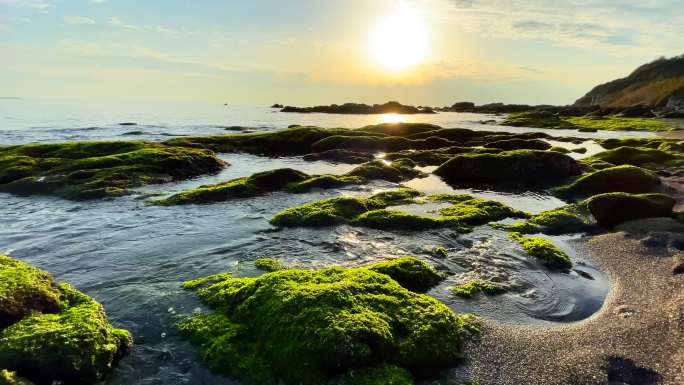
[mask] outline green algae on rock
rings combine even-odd
[[[412,384],[411,378],[435,374],[462,358],[462,342],[467,333],[466,319],[458,316],[436,299],[408,290],[387,275],[376,272],[370,268],[333,268],[318,270],[286,270],[265,274],[257,278],[232,278],[225,275],[218,279],[205,280],[207,285],[197,288],[197,294],[214,312],[210,314],[196,314],[179,323],[180,330],[199,346],[202,357],[213,370],[256,384],[298,384],[309,385],[346,383],[358,373],[362,372],[360,382],[351,383],[378,384],[378,374],[388,375],[399,384]]]
[[[510,114],[501,124],[506,126],[527,127],[533,127],[557,129],[577,129],[584,130],[635,131],[667,131],[673,129],[673,125],[663,120],[648,118],[635,118],[615,116],[562,116],[546,111],[532,111]]]
[[[259,258],[254,261],[255,267],[260,270],[268,272],[272,272],[286,269],[285,265],[276,259],[270,258]]]
[[[371,270],[389,276],[403,287],[414,292],[424,292],[437,284],[444,279],[444,275],[437,272],[433,266],[424,261],[411,256],[407,256],[383,262],[375,263],[367,267]]]
[[[490,295],[499,294],[505,291],[502,287],[493,283],[484,281],[479,279],[473,279],[462,284],[455,286],[450,289],[451,292],[456,295],[465,298],[470,298],[475,295],[479,293],[489,294]]]
[[[635,166],[627,165],[607,168],[582,176],[567,185],[554,189],[558,194],[565,197],[586,197],[598,194],[612,192],[644,193],[653,191],[654,188],[661,184],[660,180],[656,175],[649,171]]]
[[[10,307],[16,299],[23,299],[26,307],[35,306],[21,318],[0,328],[0,367],[15,372],[20,376],[40,384],[58,382],[73,384],[88,384],[99,380],[111,370],[113,364],[126,353],[132,342],[130,334],[126,330],[113,328],[109,323],[101,305],[89,297],[66,284],[56,284],[48,274],[24,263],[5,256],[0,256],[0,271],[4,283],[6,278],[17,274],[23,283],[19,285],[11,283],[1,287],[3,301],[0,306],[4,307],[7,303],[6,299],[11,297]],[[46,308],[43,301],[37,297],[49,298],[50,303],[57,296],[57,308]],[[36,298],[25,298],[35,292]]]
[[[384,230],[397,230],[416,231],[443,228],[451,228],[458,232],[465,233],[472,231],[471,227],[457,218],[451,217],[435,217],[421,216],[394,210],[384,209],[378,209],[365,212],[356,217],[351,223],[352,225]]]
[[[544,141],[537,139],[502,139],[485,144],[485,148],[494,148],[504,150],[533,149],[531,150],[547,150],[553,147],[550,144]]]
[[[549,151],[558,152],[558,153],[567,154],[572,152],[572,151],[564,147],[554,146],[549,149]]]
[[[508,225],[500,226],[508,230],[524,234],[541,233],[551,235],[557,235],[577,233],[591,231],[594,227],[590,224],[587,211],[583,205],[575,204],[570,204],[557,209],[549,210],[533,216],[527,222],[518,222]]]
[[[424,174],[415,168],[416,164],[412,160],[403,158],[389,162],[382,160],[376,160],[362,164],[344,175],[359,177],[370,180],[385,180],[396,183],[411,179],[418,177],[424,176]]]
[[[515,232],[510,232],[510,238],[519,243],[522,248],[530,255],[541,260],[544,265],[552,269],[568,269],[573,266],[569,256],[547,239],[540,237],[526,237],[519,233]]]
[[[582,160],[582,163],[590,167],[594,167],[598,162],[600,168],[606,168],[602,164],[607,163],[614,166],[625,165],[630,165],[655,170],[665,167],[678,166],[684,165],[684,156],[682,155],[656,149],[641,147],[634,147],[622,146],[602,152]]]
[[[611,227],[623,222],[652,217],[669,217],[673,215],[673,208],[676,202],[673,198],[663,194],[639,194],[617,193],[607,193],[594,196],[588,199],[584,202],[600,226]]]
[[[303,159],[309,161],[314,161],[323,160],[331,162],[335,162],[353,164],[359,164],[374,160],[374,155],[368,152],[364,152],[341,149],[334,149],[316,153],[311,153],[304,156]]]
[[[79,200],[118,196],[126,194],[129,188],[152,184],[186,179],[200,175],[218,172],[226,165],[210,151],[176,147],[171,147],[156,143],[137,141],[72,142],[45,144],[32,144],[4,147],[0,148],[0,191],[26,195],[38,194],[58,196],[69,199]]]
[[[269,223],[281,227],[311,227],[326,226],[349,222],[363,213],[371,210],[384,208],[393,205],[398,205],[412,202],[414,198],[420,195],[418,191],[406,188],[396,189],[379,193],[367,198],[340,197],[316,201],[296,207],[287,209],[275,215]]]
[[[503,152],[496,154],[467,154],[457,155],[437,168],[434,173],[443,178],[447,183],[456,184],[467,182],[486,182],[495,183],[512,182],[539,185],[546,184],[550,181],[581,174],[580,165],[572,158],[561,153],[532,150],[516,150]]]
[[[407,370],[395,365],[390,365],[386,364],[380,366],[357,369],[351,369],[339,378],[331,381],[330,385],[414,385],[413,377]]]
[[[481,148],[454,146],[429,150],[407,150],[389,153],[385,154],[385,159],[390,160],[405,159],[409,159],[422,166],[437,166],[449,160],[455,155],[469,153],[498,153],[503,151],[495,148]]]
[[[34,385],[33,383],[25,379],[18,376],[15,372],[11,372],[4,369],[0,370],[0,385]]]
[[[528,214],[518,210],[513,209],[499,202],[481,199],[476,199],[471,197],[471,199],[465,200],[448,207],[443,208],[439,210],[440,215],[445,217],[454,218],[467,225],[476,226],[508,218],[527,218]]]

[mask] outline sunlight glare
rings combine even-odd
[[[394,113],[387,113],[381,115],[381,119],[383,123],[398,123],[403,122],[404,118],[402,115]]]
[[[371,38],[370,50],[376,61],[385,68],[392,71],[402,71],[423,61],[426,55],[428,42],[427,31],[415,10],[404,4],[380,22],[373,31]]]

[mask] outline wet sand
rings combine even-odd
[[[544,328],[506,325],[485,320],[479,341],[474,341],[467,346],[468,361],[464,370],[466,376],[484,385],[524,384],[528,385],[578,384],[684,384],[684,274],[673,275],[673,267],[684,260],[684,252],[666,246],[646,247],[637,237],[623,233],[612,233],[579,241],[577,246],[580,252],[591,256],[609,276],[612,284],[611,291],[602,309],[588,320],[561,327]]]

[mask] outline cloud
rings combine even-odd
[[[54,5],[47,2],[43,0],[0,0],[0,5],[4,5],[21,7],[25,7],[44,10],[48,8],[54,7]]]
[[[87,17],[77,16],[69,16],[64,18],[65,23],[75,25],[92,25],[96,24],[96,21],[92,19]]]
[[[124,28],[122,29],[136,30],[140,29],[138,26],[131,24],[126,23],[117,17],[111,17],[109,21],[109,24],[115,27]]]
[[[91,3],[96,4],[102,4],[106,2],[108,0],[91,0]]]
[[[602,49],[625,53],[633,51],[645,52],[666,51],[676,48],[672,38],[673,34],[684,34],[684,25],[675,19],[681,14],[681,0],[664,0],[654,1],[626,0],[611,2],[603,0],[567,0],[562,2],[547,0],[413,0],[421,5],[418,9],[429,10],[431,18],[453,25],[465,32],[480,36],[487,36],[501,39],[549,41],[557,46]]]
[[[132,24],[125,22],[117,17],[111,17],[109,21],[109,25],[119,28],[130,30],[139,30],[158,33],[163,34],[174,37],[185,35],[190,36],[199,34],[199,31],[195,30],[181,29],[175,29],[159,25],[140,25]]]

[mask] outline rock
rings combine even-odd
[[[570,157],[560,153],[531,150],[516,150],[492,154],[467,154],[457,155],[433,171],[448,183],[455,184],[466,182],[518,182],[529,184],[544,185],[550,181],[581,174],[581,169],[578,163]]]
[[[284,105],[277,103],[270,106],[272,107],[269,108],[273,108],[280,109],[284,108]]]
[[[571,151],[564,147],[554,146],[549,149],[549,151],[558,152],[558,153],[567,154],[571,152]]]
[[[670,217],[654,217],[650,218],[645,218],[628,221],[621,223],[613,228],[617,231],[622,231],[634,234],[655,232],[656,233],[668,232],[677,233],[684,233],[684,224],[681,223]]]
[[[456,102],[458,103],[454,103],[450,108],[449,106],[449,111],[458,112],[473,112],[474,108],[475,108],[475,104],[471,102]]]
[[[598,130],[594,128],[582,127],[581,127],[576,131],[580,132],[589,133],[593,133],[598,132]]]
[[[673,275],[677,275],[684,274],[684,261],[680,261],[676,263],[672,271]]]
[[[211,369],[237,378],[248,383],[281,383],[286,385],[353,384],[381,384],[412,385],[412,375],[435,375],[463,356],[463,340],[467,335],[466,328],[470,328],[469,318],[456,316],[446,305],[431,297],[411,291],[403,285],[424,289],[438,278],[430,266],[413,258],[401,259],[359,268],[332,268],[320,270],[283,270],[252,278],[236,278],[223,274],[198,279],[184,283],[185,289],[196,290],[198,295],[214,312],[207,314],[196,314],[179,324],[180,331],[197,345]]]
[[[301,107],[285,106],[280,112],[293,113],[317,113],[340,114],[388,114],[392,113],[397,114],[432,114],[436,113],[430,108],[419,108],[412,106],[407,106],[395,101],[391,101],[384,104],[377,104],[371,105],[355,103],[347,103],[340,105],[334,104],[327,106]]]
[[[626,221],[645,218],[656,217],[666,217],[672,215],[672,209],[675,203],[675,199],[663,194],[638,194],[616,193],[607,193],[594,196],[586,201],[586,205],[591,213],[597,221],[599,225],[607,227],[612,227]]]
[[[549,150],[552,146],[548,143],[544,141],[536,139],[530,139],[526,140],[522,139],[508,139],[506,140],[501,140],[488,143],[483,147],[492,148],[496,148],[504,150],[530,149],[539,150]]]
[[[0,311],[3,323],[0,327],[0,368],[7,369],[0,374],[0,381],[15,377],[10,371],[38,384],[63,383],[92,383],[102,380],[119,358],[126,354],[132,342],[130,334],[122,329],[115,329],[110,325],[100,304],[67,284],[57,284],[48,273],[6,256],[0,256]],[[25,383],[17,380],[16,385]]]
[[[637,167],[628,165],[607,168],[582,176],[568,185],[557,188],[556,190],[560,195],[568,197],[586,197],[602,193],[613,192],[642,193],[652,192],[655,188],[661,184],[660,179],[653,173],[647,170]]]
[[[122,126],[136,126],[139,124],[132,122],[122,122],[124,123],[120,123],[117,125]]]
[[[356,164],[368,162],[374,160],[375,156],[372,154],[367,152],[363,152],[341,149],[334,149],[318,153],[306,154],[303,159],[307,161],[314,161],[323,160],[333,162],[352,164]]]

